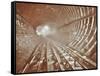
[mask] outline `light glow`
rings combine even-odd
[[[47,25],[43,26],[38,26],[36,30],[37,35],[42,36],[46,36],[50,34],[51,32],[50,33],[51,30],[49,26]]]

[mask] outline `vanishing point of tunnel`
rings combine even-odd
[[[70,5],[72,6],[66,5],[55,5],[43,4],[21,3],[17,3],[16,6],[16,72],[18,73],[22,73],[41,72],[59,71],[76,70],[90,69],[94,69],[97,67],[96,55],[97,57],[96,48],[97,44],[96,37],[96,31],[97,33],[96,24],[96,7],[90,6],[78,6]]]

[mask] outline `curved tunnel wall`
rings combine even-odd
[[[57,5],[37,4],[29,4],[21,3],[23,4],[18,3],[16,6],[17,13],[16,14],[16,57],[16,64],[17,68],[16,69],[17,73],[37,72],[55,71],[72,70],[91,69],[95,69],[97,66],[96,55],[96,47],[97,43],[96,38],[96,34],[97,30],[96,25],[96,7],[82,6],[61,6]],[[49,36],[44,37],[38,36],[36,33],[36,28],[39,26],[41,26],[41,24],[45,24],[50,26],[54,26],[56,29],[56,33],[48,35]]]

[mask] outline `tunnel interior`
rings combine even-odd
[[[16,6],[16,72],[18,73],[22,73],[41,72],[59,71],[72,70],[77,70],[96,69],[97,67],[97,55],[96,48],[97,44],[96,35],[97,31],[96,22],[97,22],[96,17],[96,7],[94,6],[84,6],[66,5],[42,4],[22,3],[17,3]]]

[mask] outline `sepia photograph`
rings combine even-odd
[[[16,2],[16,8],[15,6],[16,12],[15,10],[16,31],[16,42],[15,47],[16,45],[16,52],[15,50],[16,55],[15,59],[16,73],[20,74],[23,73],[35,73],[50,72],[75,71],[90,70],[97,69],[97,8],[96,6],[82,5],[62,4],[43,3],[25,2]]]

